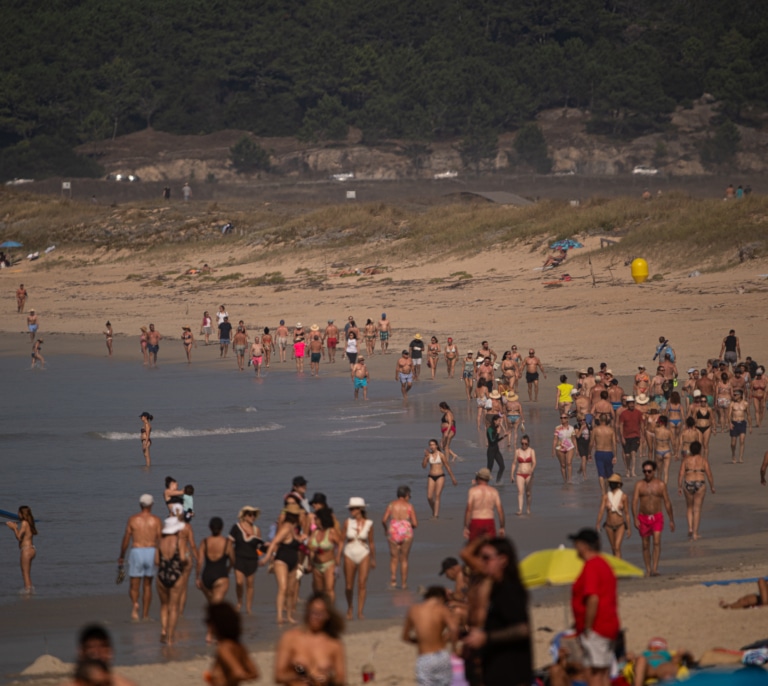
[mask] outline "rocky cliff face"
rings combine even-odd
[[[655,166],[662,175],[689,176],[707,173],[699,157],[699,145],[714,132],[711,123],[717,106],[706,96],[688,109],[679,108],[672,116],[670,131],[642,137],[629,142],[620,142],[586,133],[587,112],[573,109],[550,110],[540,114],[538,120],[554,163],[553,172],[603,176],[627,174],[637,165]],[[405,142],[391,141],[377,147],[361,145],[359,131],[351,131],[347,142],[321,145],[302,144],[294,139],[254,139],[270,152],[274,172],[290,177],[325,177],[341,173],[352,173],[361,180],[429,179],[447,172],[463,172],[463,163],[454,143],[435,143],[417,161],[408,156]],[[247,132],[230,130],[202,136],[178,136],[147,130],[109,141],[85,144],[79,148],[80,152],[93,156],[110,172],[135,173],[144,181],[169,182],[189,179],[234,182],[250,180],[237,174],[231,166],[229,149]],[[739,127],[742,151],[736,155],[735,168],[748,173],[768,172],[768,133],[759,129]],[[499,138],[499,151],[490,166],[496,171],[530,171],[519,163],[514,147],[514,134],[505,134]]]

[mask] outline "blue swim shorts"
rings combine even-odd
[[[148,547],[146,548],[132,548],[129,554],[128,560],[129,564],[128,569],[128,576],[132,578],[143,577],[152,577],[156,574],[155,559],[155,547]]]

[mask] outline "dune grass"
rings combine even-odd
[[[165,207],[153,203],[126,205],[116,208],[0,188],[4,227],[3,238],[23,242],[26,250],[43,249],[50,241],[63,245],[96,245],[112,250],[128,247],[133,251],[145,251],[149,261],[176,252],[182,244],[232,246],[231,266],[300,253],[307,255],[323,254],[329,261],[343,259],[393,265],[402,259],[468,256],[487,250],[527,250],[544,252],[549,241],[577,236],[598,235],[621,238],[621,243],[604,249],[607,254],[653,257],[656,266],[724,268],[739,261],[738,248],[749,244],[755,257],[768,255],[768,198],[753,195],[738,201],[695,199],[674,192],[648,202],[634,198],[592,199],[575,208],[565,201],[543,201],[527,208],[471,203],[431,206],[418,210],[382,203],[330,205],[306,211],[267,209],[260,205],[250,209],[240,203],[228,208],[222,200],[203,209],[184,206]],[[237,235],[222,237],[220,227],[225,218],[236,226]],[[263,281],[276,281],[267,274]],[[236,280],[235,274],[223,278]]]

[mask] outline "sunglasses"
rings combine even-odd
[[[648,474],[652,474],[654,470],[650,469],[643,469],[643,473]]]

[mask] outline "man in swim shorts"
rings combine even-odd
[[[333,319],[329,319],[323,335],[323,342],[326,344],[328,351],[329,362],[335,363],[336,359],[336,351],[338,343],[339,330],[335,325]]]
[[[396,364],[395,375],[395,380],[400,382],[401,386],[401,393],[404,399],[407,397],[407,393],[411,389],[413,381],[413,363],[408,350],[403,350]]]
[[[34,342],[36,333],[39,327],[38,317],[34,309],[31,309],[27,319],[28,330],[30,334],[30,342]]]
[[[365,359],[362,355],[357,357],[357,361],[352,370],[354,382],[354,397],[357,401],[360,388],[363,392],[363,400],[367,400],[367,389],[369,377],[369,373],[365,363]]]
[[[528,355],[523,362],[525,368],[526,380],[528,391],[529,401],[533,400],[535,403],[538,399],[539,375],[540,370],[546,380],[547,377],[540,360],[535,354],[535,350],[531,348]]]
[[[159,517],[151,514],[151,510],[154,500],[151,494],[143,494],[139,500],[141,511],[129,518],[122,542],[118,564],[123,565],[126,553],[131,545],[128,561],[128,575],[130,580],[129,593],[132,604],[131,620],[139,621],[139,603],[141,587],[143,586],[143,610],[140,618],[148,620],[152,594],[152,581],[156,572],[155,563],[155,552],[161,536],[162,523]]]
[[[635,525],[642,540],[643,555],[647,576],[659,576],[658,567],[661,549],[661,535],[664,525],[663,505],[669,517],[669,525],[671,533],[675,531],[674,515],[666,484],[655,476],[657,465],[654,461],[648,460],[642,463],[643,480],[637,482],[634,489],[632,501],[632,511]]]
[[[25,304],[28,294],[25,288],[22,282],[16,292],[17,306],[17,313],[19,314],[23,313]]]
[[[310,328],[309,344],[311,376],[319,376],[319,366],[323,353],[323,338],[320,332],[319,326],[317,324],[313,324]]]
[[[226,358],[230,343],[230,338],[232,329],[232,325],[229,321],[228,316],[225,316],[222,321],[218,326],[220,349],[220,357]]]
[[[616,434],[610,423],[608,415],[602,413],[595,421],[593,430],[590,435],[590,452],[594,451],[595,466],[597,470],[601,492],[605,493],[607,488],[607,480],[613,473],[613,466],[616,462]]]
[[[289,330],[285,324],[285,320],[281,319],[278,327],[276,331],[277,346],[280,357],[280,362],[286,362],[286,353],[288,342]]]
[[[379,334],[381,349],[381,354],[388,354],[388,344],[392,329],[390,320],[387,319],[386,313],[382,313],[381,318],[377,326]]]
[[[159,349],[159,343],[162,338],[161,334],[156,330],[154,324],[149,324],[149,330],[146,335],[147,337],[147,350],[149,354],[150,367],[157,367],[157,356]]]
[[[744,398],[744,392],[738,388],[733,391],[734,396],[734,400],[730,405],[728,409],[728,421],[730,425],[730,430],[732,462],[736,464],[736,445],[739,444],[739,457],[738,462],[743,463],[746,434],[749,427],[750,435],[752,431],[751,420],[749,409],[749,404]]]
[[[232,340],[233,347],[235,351],[237,363],[239,371],[244,371],[245,363],[245,355],[248,345],[248,337],[243,326],[239,326]]]
[[[639,450],[642,436],[643,413],[635,407],[635,398],[629,395],[626,400],[628,406],[619,414],[617,422],[618,426],[619,438],[622,444],[624,454],[626,477],[634,477],[637,454]]]
[[[476,473],[475,480],[476,485],[469,489],[464,518],[464,537],[472,541],[483,535],[491,537],[504,536],[505,518],[503,507],[497,489],[489,485],[492,476],[489,468],[482,468]],[[497,531],[495,524],[495,516],[497,512],[499,520],[499,527]]]

